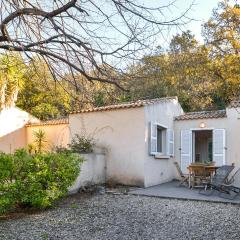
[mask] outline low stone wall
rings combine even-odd
[[[69,189],[69,194],[77,193],[76,192],[80,189],[78,188],[82,187],[105,183],[106,179],[106,159],[104,154],[100,153],[93,153],[89,154],[81,154],[81,155],[85,160],[81,166],[81,170],[79,175],[74,184]]]

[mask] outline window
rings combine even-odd
[[[173,156],[174,152],[174,135],[173,130],[165,127],[159,124],[155,123],[150,123],[150,154],[152,155],[156,155],[158,154],[166,156]]]
[[[213,159],[213,147],[212,138],[208,139],[208,161],[211,161],[212,163]]]
[[[158,126],[157,127],[157,153],[162,153],[164,152],[163,148],[164,150],[164,145],[163,141],[164,143],[163,139],[164,141],[164,136],[166,133],[166,129],[162,128],[164,127]]]

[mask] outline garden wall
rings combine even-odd
[[[0,151],[7,153],[13,153],[16,149],[20,148],[24,148],[26,145],[26,131],[25,127],[23,127],[21,128],[16,130],[10,133],[5,135],[5,136],[0,137]]]
[[[75,182],[72,187],[69,188],[69,192],[70,194],[75,193],[79,190],[80,187],[91,186],[91,185],[102,184],[106,182],[106,159],[104,154],[100,153],[93,153],[89,154],[81,154],[81,155],[85,160],[81,167],[81,171],[80,174]]]
[[[40,129],[44,131],[46,135],[46,139],[45,150],[51,150],[54,146],[58,146],[67,147],[67,145],[69,142],[69,125],[67,124],[54,124],[50,125],[44,124],[46,125],[42,125],[38,124],[40,125],[30,125],[26,126],[26,143],[28,144],[32,144],[34,141],[34,132],[40,130]]]

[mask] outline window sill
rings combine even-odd
[[[155,157],[153,158],[158,159],[167,159],[165,160],[170,159],[170,156],[169,155],[165,155],[157,154],[153,156]]]

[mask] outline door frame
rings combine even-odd
[[[215,128],[190,128],[190,131],[192,131],[192,162],[195,162],[195,136],[194,132],[197,131],[212,131],[212,133]],[[213,133],[212,134],[213,136]]]

